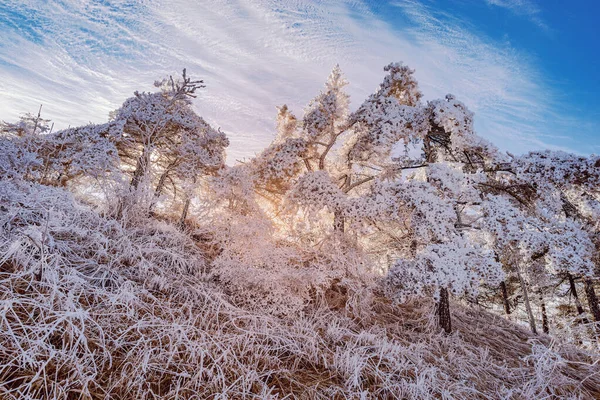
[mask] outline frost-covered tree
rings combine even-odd
[[[532,309],[525,275],[534,262],[547,252],[546,236],[540,222],[531,217],[512,200],[506,196],[488,195],[483,203],[483,227],[490,235],[490,246],[495,252],[499,261],[504,265],[507,274],[516,276],[522,292],[531,329],[534,333],[537,331]],[[505,296],[504,303],[508,302]],[[504,289],[502,295],[506,295]]]
[[[515,277],[519,283],[532,331],[537,332],[532,309],[529,288],[533,289],[542,300],[547,288],[555,286],[566,277],[571,284],[571,290],[574,290],[572,276],[581,276],[590,277],[593,273],[592,253],[594,245],[581,225],[552,211],[552,200],[550,194],[531,201],[528,208],[513,196],[505,195],[487,195],[483,203],[483,211],[484,217],[481,223],[482,229],[490,233],[490,243],[505,268],[507,275]],[[548,327],[545,302],[541,300],[544,328],[547,334]],[[503,290],[505,310],[508,310],[507,294],[504,285]],[[583,311],[578,303],[578,313]]]
[[[326,190],[324,195],[340,192],[337,199],[321,199],[320,204],[328,209],[334,216],[333,226],[335,231],[344,231],[346,214],[352,212],[344,208],[353,202],[349,199],[370,192],[368,187],[376,177],[399,175],[401,168],[390,159],[394,145],[403,140],[396,129],[401,129],[405,136],[412,135],[411,124],[418,125],[414,120],[418,115],[418,106],[421,95],[410,69],[400,64],[391,64],[385,68],[388,73],[378,91],[369,97],[357,111],[350,113],[348,109],[349,97],[343,90],[347,83],[338,67],[334,68],[327,81],[324,90],[309,103],[301,123],[284,107],[280,110],[279,123],[280,136],[299,138],[306,147],[296,160],[296,173],[307,173],[306,177],[297,179],[297,187],[290,187],[294,204],[305,204],[309,202],[301,199],[304,194],[312,199],[329,182],[336,188],[331,191]],[[304,163],[304,169],[298,169]],[[347,197],[349,201],[340,201]]]
[[[181,220],[185,220],[191,194],[189,185],[205,174],[212,174],[224,166],[224,150],[229,144],[228,140],[222,132],[211,127],[192,109],[191,99],[196,97],[196,90],[203,87],[203,81],[194,81],[186,75],[185,68],[181,80],[167,79],[154,84],[162,90],[155,92],[137,92],[118,109],[112,113],[110,122],[112,138],[117,147],[121,161],[131,176],[130,186],[133,191],[137,192],[142,181],[146,182],[143,190],[150,190],[155,198],[163,193],[168,183],[184,192],[184,205]],[[150,209],[156,200],[150,200]]]
[[[584,312],[577,292],[576,279],[581,277],[584,283],[586,295],[590,309],[596,323],[600,322],[600,308],[594,287],[599,275],[599,260],[600,248],[598,219],[600,207],[600,158],[596,156],[584,157],[562,152],[544,151],[542,152],[532,152],[519,157],[512,157],[510,166],[521,179],[534,183],[542,198],[546,200],[545,209],[552,210],[555,215],[566,219],[565,224],[578,226],[586,232],[587,239],[582,242],[581,249],[587,249],[587,240],[594,242],[592,259],[596,265],[592,268],[586,268],[584,273],[576,269],[572,270],[566,269],[566,276],[569,282],[570,291],[574,298],[579,315]],[[566,259],[564,264],[569,265]]]
[[[413,233],[411,254],[407,257],[399,260],[389,272],[388,287],[404,298],[407,294],[432,294],[437,302],[436,308],[440,325],[447,332],[451,331],[450,313],[448,291],[455,295],[466,295],[476,298],[481,284],[498,285],[502,280],[503,272],[494,254],[485,241],[474,239],[472,217],[468,214],[480,200],[480,195],[473,184],[484,178],[479,174],[468,174],[463,172],[464,166],[452,165],[445,163],[432,163],[425,169],[421,181],[415,179],[410,180],[404,191],[412,198],[413,217],[411,218]]]
[[[3,159],[1,168],[4,174],[14,177],[18,176],[22,178],[53,186],[64,186],[75,179],[82,177],[96,179],[104,177],[115,171],[118,167],[119,162],[115,146],[110,137],[110,128],[108,124],[96,125],[92,124],[76,128],[70,128],[56,132],[50,134],[47,121],[36,118],[33,122],[29,117],[17,124],[8,124],[9,128],[5,129],[0,139],[2,146],[6,146],[7,150],[2,152]],[[13,130],[10,126],[17,126],[18,130]],[[14,151],[9,151],[8,147],[13,147]]]
[[[278,117],[278,136],[272,145],[249,164],[264,177],[262,187],[271,195],[284,196],[289,210],[305,212],[304,216],[314,221],[325,209],[334,215],[334,231],[343,232],[349,227],[360,235],[367,231],[410,244],[404,247],[404,257],[415,258],[430,245],[439,246],[463,236],[458,227],[462,210],[479,199],[473,183],[482,179],[481,172],[494,164],[497,150],[474,134],[471,113],[451,95],[444,100],[422,104],[420,92],[412,70],[401,64],[390,64],[385,69],[387,74],[379,88],[354,112],[348,113],[348,97],[342,90],[346,83],[337,67],[332,72],[323,91],[311,101],[301,123],[285,106],[281,108]],[[437,286],[430,280],[434,287],[432,294],[442,293],[441,313],[448,314],[447,289],[452,286],[446,282]],[[493,259],[486,263],[474,260],[472,268],[497,265]],[[421,153],[411,154],[410,147],[421,148]],[[488,252],[481,248],[479,254],[485,258]],[[473,254],[478,252],[477,245],[473,245]],[[421,171],[416,174],[407,175],[409,171]],[[448,169],[444,163],[454,163]],[[455,265],[459,270],[465,266]]]
[[[30,113],[25,114],[20,117],[18,122],[14,123],[3,121],[0,122],[0,136],[17,137],[22,137],[51,132],[53,125],[50,125],[51,120],[41,118],[41,114],[42,106],[40,106],[37,116]]]
[[[131,187],[137,188],[143,177],[147,175],[152,164],[154,152],[161,150],[169,145],[187,130],[193,130],[199,121],[197,117],[191,108],[191,98],[195,97],[195,91],[203,86],[201,81],[193,81],[186,75],[184,69],[183,82],[175,81],[171,77],[169,81],[155,82],[162,90],[158,92],[135,92],[133,97],[126,100],[122,106],[111,114],[111,124],[117,126],[117,135],[115,139],[123,162],[131,165]]]

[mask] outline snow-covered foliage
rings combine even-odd
[[[347,158],[351,161],[363,162],[369,160],[382,162],[390,155],[393,145],[400,142],[406,144],[417,139],[421,139],[425,136],[428,123],[424,108],[420,104],[421,95],[416,81],[413,76],[414,71],[400,64],[393,63],[384,68],[388,73],[378,90],[367,99],[351,117],[353,125],[354,134],[346,146]]]
[[[597,368],[585,360],[590,355],[554,345],[551,353],[542,352],[540,345],[526,343],[531,337],[519,328],[485,315],[470,315],[457,310],[461,337],[446,338],[427,327],[427,307],[389,305],[385,298],[357,293],[337,293],[341,300],[329,295],[327,305],[315,305],[304,316],[274,318],[263,310],[251,312],[230,304],[228,294],[203,274],[206,264],[189,237],[166,225],[159,227],[155,221],[147,220],[148,226],[123,227],[118,221],[102,218],[78,203],[61,188],[50,188],[28,183],[3,185],[0,203],[2,210],[0,293],[2,326],[0,352],[5,361],[0,368],[0,390],[5,398],[59,398],[79,396],[90,398],[265,398],[304,397],[324,399],[336,396],[373,399],[399,396],[409,399],[426,399],[449,395],[469,399],[496,392],[507,398],[536,397],[548,391],[556,397],[594,397],[598,392]],[[577,363],[577,368],[569,368],[566,363],[546,363],[546,358]],[[498,327],[481,331],[478,326]],[[258,294],[250,288],[246,288],[248,294]]]
[[[430,244],[412,260],[400,260],[391,268],[387,283],[394,295],[402,299],[412,295],[422,295],[426,293],[433,293],[433,298],[439,298],[439,288],[447,288],[452,294],[457,295],[467,294],[473,296],[477,295],[481,282],[485,282],[491,285],[498,285],[504,278],[500,264],[495,260],[493,251],[476,247],[460,236],[453,241],[442,244]]]
[[[273,143],[256,156],[232,166],[224,165],[228,137],[196,114],[190,102],[204,83],[184,77],[157,82],[158,92],[137,92],[110,116],[110,121],[53,132],[48,120],[28,114],[19,123],[0,125],[0,398],[361,398],[467,398],[599,398],[600,378],[598,354],[573,347],[594,348],[600,315],[596,294],[600,256],[600,163],[597,156],[582,157],[560,152],[537,152],[522,156],[504,155],[474,132],[472,112],[452,95],[423,102],[414,71],[400,63],[391,63],[379,88],[352,112],[342,70],[336,65],[321,91],[297,118],[287,106],[279,107]],[[544,332],[555,336],[535,335],[541,319]],[[518,325],[529,319],[531,334]],[[503,308],[509,320],[492,315]],[[577,292],[583,283],[586,302]]]
[[[227,207],[229,211],[236,214],[245,215],[249,213],[262,213],[256,201],[255,194],[255,187],[251,169],[247,165],[243,164],[232,167],[223,169],[218,175],[210,179],[210,188],[216,203],[222,206]]]
[[[593,260],[594,245],[589,235],[580,224],[574,221],[567,220],[561,223],[556,223],[548,227],[548,251],[546,258],[553,273],[569,273],[578,276],[582,276],[593,277],[595,266]]]
[[[214,219],[211,225],[218,228],[218,233],[212,235],[210,239],[211,244],[219,249],[211,264],[211,274],[229,295],[232,302],[247,309],[282,316],[297,315],[307,309],[309,305],[322,299],[335,282],[341,282],[348,278],[357,278],[360,272],[364,273],[366,257],[346,240],[331,238],[322,243],[320,249],[304,248],[294,243],[277,238],[275,228],[268,219],[252,216],[238,216],[224,220]]]
[[[594,246],[589,235],[579,223],[568,219],[558,220],[550,220],[533,215],[528,215],[509,199],[498,196],[489,196],[484,203],[485,223],[485,229],[492,233],[495,247],[499,254],[517,253],[522,262],[526,263],[540,257],[544,257],[552,273],[568,273],[587,276],[593,275],[594,266],[592,256]]]
[[[326,171],[312,171],[304,174],[300,177],[288,195],[287,201],[292,205],[303,208],[314,213],[324,208],[328,208],[332,212],[338,210],[344,209],[347,201],[347,197],[335,183]]]
[[[438,161],[460,161],[472,168],[477,164],[483,164],[492,162],[498,159],[497,149],[490,143],[475,134],[473,126],[473,115],[462,102],[456,100],[455,96],[448,94],[444,100],[429,101],[428,108],[430,129],[426,139],[427,143],[435,153],[434,159]]]
[[[279,143],[275,143],[265,150],[252,161],[252,170],[254,177],[254,184],[268,191],[284,194],[288,190],[293,178],[297,177],[303,167],[302,159],[307,154],[307,144],[302,138],[289,138]]]
[[[303,121],[303,129],[307,136],[308,142],[318,142],[316,141],[328,142],[344,125],[348,116],[349,96],[342,90],[348,83],[343,76],[340,68],[337,65],[332,71],[325,85],[325,90],[312,100],[305,111]]]
[[[547,150],[542,152],[531,152],[525,155],[513,158],[512,163],[515,172],[526,179],[546,181],[548,183],[564,187],[568,187],[572,185],[581,185],[592,191],[598,191],[597,181],[600,175],[600,162],[598,156],[585,157],[579,156],[561,151],[551,151]]]
[[[24,140],[16,139],[9,139],[4,137],[0,137],[0,178],[5,179],[26,178],[31,179],[35,171],[41,168],[42,163],[35,152],[29,149]]]
[[[50,185],[59,186],[81,176],[97,179],[104,177],[117,170],[118,164],[117,151],[113,143],[109,138],[110,130],[108,125],[92,125],[75,128],[71,128],[54,133],[46,134],[31,134],[23,136],[16,136],[0,137],[0,146],[6,147],[3,157],[1,172],[11,177],[20,177]],[[12,152],[8,149],[13,148]]]
[[[460,203],[478,203],[481,199],[481,191],[477,189],[477,184],[488,181],[486,175],[480,171],[474,171],[471,173],[465,173],[463,168],[465,164],[457,163],[439,163],[431,164],[427,171],[427,177],[430,182],[437,187],[448,197]]]
[[[487,230],[492,234],[494,242],[492,246],[503,254],[511,250],[517,251],[521,259],[525,261],[530,260],[537,255],[543,255],[547,250],[547,235],[543,228],[542,222],[528,215],[508,198],[500,196],[489,195],[483,205],[485,217],[484,223]]]
[[[0,136],[11,137],[23,137],[32,135],[48,133],[51,131],[52,127],[49,120],[41,118],[41,106],[37,116],[30,113],[27,113],[21,116],[18,122],[12,123],[4,121],[0,121]]]

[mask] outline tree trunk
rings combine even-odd
[[[585,290],[590,310],[590,312],[593,316],[595,324],[595,328],[596,338],[599,343],[600,341],[600,308],[598,303],[598,299],[595,292],[593,281],[590,279],[585,279],[584,282]]]
[[[334,213],[334,231],[343,233],[345,229],[345,223],[344,218],[341,212],[341,211],[336,210]]]
[[[143,155],[138,158],[135,171],[131,180],[130,185],[132,187],[136,190],[138,186],[144,173],[145,168],[144,167],[145,161],[141,159],[145,158],[145,156]]]
[[[583,316],[582,318],[578,318],[577,321],[580,324],[589,324],[590,321],[585,317],[585,312],[579,299],[578,294],[576,289],[576,285],[573,277],[570,273],[566,273],[568,278],[570,287],[570,291],[573,296],[574,297],[578,316]],[[582,344],[582,340],[576,337],[576,342],[580,345]],[[592,337],[595,336],[593,332],[589,332]]]
[[[35,135],[39,122],[41,114],[42,105],[41,104],[37,115],[37,116],[32,134],[33,135]]]
[[[183,209],[182,214],[180,218],[179,225],[179,226],[182,231],[185,227],[185,223],[189,209],[191,199],[188,197],[185,202]]]
[[[543,297],[543,294],[540,290],[539,297],[540,302],[542,317],[542,323],[543,331],[545,334],[549,334],[549,325],[546,307]]]
[[[595,292],[593,281],[590,279],[584,279],[585,290],[586,294],[591,314],[592,314],[596,323],[600,322],[600,307],[598,303],[598,299]]]
[[[569,273],[567,273],[567,277],[569,281],[570,291],[574,298],[576,306],[577,312],[578,317],[583,316],[582,318],[577,318],[577,322],[581,324],[589,324],[589,320],[585,316],[585,312],[579,299],[578,294],[576,289],[576,285],[573,276]],[[580,345],[582,344],[582,340],[576,337],[576,342]],[[593,332],[589,332],[593,336],[594,338]]]
[[[157,198],[161,195],[165,185],[166,180],[170,171],[168,170],[162,173],[160,177],[160,178],[155,190],[154,197]]]
[[[157,200],[160,196],[161,195],[165,185],[166,181],[167,178],[170,171],[166,169],[166,171],[162,173],[156,186],[154,194],[154,198],[149,207],[149,210],[150,214],[153,210],[153,209],[156,204]]]
[[[441,328],[448,334],[450,334],[452,330],[451,325],[451,319],[449,301],[449,297],[448,292],[446,288],[440,288],[440,298],[436,306],[436,313],[438,317],[438,323]]]
[[[142,178],[145,174],[147,169],[150,156],[149,151],[144,146],[142,153],[138,159],[136,164],[136,168],[130,183],[130,186],[137,189],[140,182]]]
[[[500,286],[502,293],[503,298],[504,310],[506,315],[510,315],[511,313],[510,306],[508,298],[508,294],[506,285],[504,281],[500,282]]]
[[[517,274],[523,294],[524,299],[527,312],[529,320],[531,331],[535,334],[537,334],[537,331],[532,311],[526,286],[521,274],[518,270]]]
[[[569,273],[567,273],[567,275],[569,282],[570,287],[570,291],[574,298],[578,316],[579,315],[584,314],[584,310],[578,296],[575,283],[573,276]]]
[[[429,163],[434,163],[436,160],[434,149],[431,143],[430,135],[426,135],[423,141],[424,148],[424,152],[426,157],[426,162]]]

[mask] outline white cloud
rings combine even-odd
[[[382,67],[392,61],[402,60],[414,68],[427,98],[439,97],[451,91],[475,111],[478,130],[501,147],[518,153],[530,149],[546,147],[546,118],[553,108],[550,91],[540,84],[541,80],[529,59],[505,44],[489,42],[451,16],[439,14],[416,2],[402,1],[395,10],[409,17],[410,26],[394,27],[382,21],[369,5],[358,1],[336,2],[250,0],[191,2],[182,0],[135,3],[120,1],[100,5],[91,1],[65,0],[51,4],[31,0],[12,3],[0,8],[0,19],[11,19],[17,26],[19,17],[5,12],[12,9],[27,15],[29,32],[10,30],[0,40],[0,69],[5,77],[0,84],[0,119],[15,119],[19,113],[36,110],[43,102],[46,116],[55,120],[59,128],[89,122],[101,122],[135,90],[151,90],[154,80],[187,67],[192,77],[204,78],[207,85],[195,102],[199,113],[229,134],[231,141],[229,162],[259,152],[274,136],[275,106],[287,103],[301,116],[303,106],[319,91],[331,67],[338,62],[347,74],[354,107],[377,86],[383,75]]]

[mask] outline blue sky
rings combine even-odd
[[[392,61],[403,61],[416,70],[416,75],[427,100],[453,93],[475,112],[477,131],[502,149],[516,153],[545,148],[559,149],[586,154],[600,152],[600,134],[596,128],[600,99],[598,24],[594,20],[600,12],[596,1],[521,0],[389,1],[235,0],[190,1],[180,0],[53,0],[4,0],[0,4],[0,119],[15,120],[21,112],[35,112],[42,102],[45,116],[54,120],[59,128],[91,122],[101,122],[135,90],[152,90],[153,81],[187,67],[192,76],[205,79],[207,86],[196,101],[196,110],[214,125],[222,127],[231,137],[229,163],[260,151],[274,136],[275,106],[287,103],[297,114],[320,89],[331,67],[338,62],[349,78],[352,106],[356,108],[383,78],[382,67]]]

